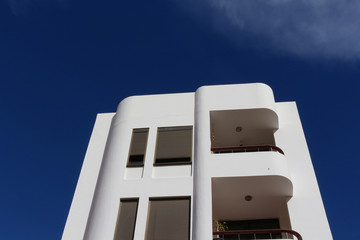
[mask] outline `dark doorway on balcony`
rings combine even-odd
[[[274,229],[280,229],[280,226],[279,219],[260,219],[256,220],[250,220],[230,221],[226,221],[226,224],[228,228],[228,230],[253,230]],[[260,233],[256,234],[256,238],[254,238],[254,234],[241,234],[241,240],[254,239],[281,239],[281,233],[273,233],[271,236],[269,233],[259,234]],[[225,236],[224,240],[239,240],[238,236]]]

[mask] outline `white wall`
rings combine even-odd
[[[124,100],[120,103],[112,124],[108,142],[105,152],[88,223],[84,239],[112,239],[114,235],[115,227],[119,204],[121,198],[139,198],[138,212],[135,231],[134,239],[139,240],[145,238],[146,225],[148,208],[148,201],[150,197],[173,196],[191,196],[193,183],[192,180],[191,165],[187,166],[153,167],[154,160],[157,130],[158,127],[182,126],[193,126],[194,98],[194,93],[186,93],[184,94],[178,94],[143,96],[130,97]],[[133,128],[149,128],[149,135],[142,177],[135,179],[126,179],[124,176],[126,170],[128,174],[135,169],[126,169],[126,165]],[[169,176],[170,173],[178,177]],[[167,168],[168,172],[163,170]]]
[[[84,235],[94,193],[102,160],[105,147],[112,119],[115,113],[110,113],[106,114],[98,114],[96,120],[85,157],[71,206],[62,238],[64,240],[82,239]]]
[[[216,164],[212,164],[211,159],[210,122],[210,111],[218,110],[251,109],[267,109],[275,112],[275,102],[271,88],[264,84],[241,84],[237,85],[231,85],[209,86],[201,87],[196,91],[195,106],[195,139],[194,181],[193,232],[193,239],[196,240],[212,239],[212,206],[211,181],[212,173],[216,172]]]
[[[275,134],[275,140],[277,144],[285,153],[289,163],[290,171],[294,189],[293,197],[289,200],[288,205],[289,212],[292,228],[300,233],[305,240],[331,240],[332,237],[321,197],[313,167],[303,131],[295,102],[287,102],[285,103],[277,103],[277,112],[279,116],[280,122],[279,130]]]
[[[146,231],[149,197],[191,196],[192,204],[191,216],[192,240],[212,240],[212,178],[264,176],[273,176],[274,184],[279,180],[283,189],[277,191],[284,200],[291,197],[287,204],[292,229],[299,232],[305,240],[331,240],[332,238],[303,132],[295,103],[275,103],[271,88],[264,84],[240,84],[236,85],[206,86],[199,88],[195,93],[137,96],[124,99],[119,105],[116,114],[100,114],[97,118],[64,232],[63,239],[92,239],[97,240],[113,239],[120,199],[125,198],[139,198],[138,213],[136,223],[134,240],[144,240]],[[211,154],[210,123],[210,111],[221,110],[235,110],[238,109],[265,109],[267,113],[271,112],[272,119],[276,126],[274,136],[276,145],[285,152],[285,156],[277,152],[218,154]],[[153,166],[156,146],[157,127],[194,126],[193,131],[194,154],[192,165],[164,166]],[[132,132],[133,128],[149,128],[148,143],[143,167],[135,168],[126,168]],[[281,221],[288,225],[287,213],[281,212],[279,216]]]

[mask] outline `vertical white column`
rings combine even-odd
[[[193,240],[208,240],[212,239],[212,206],[211,183],[211,177],[208,170],[210,150],[211,145],[210,142],[210,124],[209,113],[203,103],[199,89],[196,94],[195,103],[195,131],[194,154],[194,177],[193,200]]]
[[[135,229],[134,236],[134,240],[144,240],[145,238],[147,222],[148,205],[149,201],[149,197],[147,196],[141,196],[138,203],[138,209],[137,213]]]
[[[152,175],[154,159],[155,151],[156,147],[157,127],[152,125],[149,129],[148,140],[147,144],[146,155],[144,161],[143,179],[149,181],[153,180],[152,179]]]
[[[157,127],[153,125],[149,125],[149,132],[147,146],[146,155],[144,161],[144,168],[143,172],[142,185],[146,182],[150,183],[152,180],[152,174],[156,142],[157,131]],[[134,236],[134,240],[144,240],[146,235],[147,219],[148,217],[149,197],[148,193],[140,192],[139,195],[140,196],[138,208],[137,217]]]
[[[109,135],[104,154],[103,160],[98,179],[92,203],[91,210],[88,220],[84,239],[88,240],[109,239],[113,239],[114,235],[120,198],[119,197],[119,188],[120,184],[123,180],[123,173],[125,170],[126,163],[130,142],[131,130],[125,124],[116,124],[116,119],[119,113],[117,113],[114,118],[111,126]],[[127,130],[129,134],[124,134]]]

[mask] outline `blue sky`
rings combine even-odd
[[[181,0],[128,1],[38,0],[1,0],[0,5],[0,93],[1,119],[0,150],[1,154],[0,181],[1,188],[0,205],[0,239],[60,239],[97,112],[114,112],[119,102],[126,96],[175,92],[192,92],[202,85],[263,82],[273,87],[276,101],[297,101],[300,114],[334,239],[360,239],[360,194],[357,186],[360,182],[359,130],[360,44],[360,2],[348,0],[252,0]]]

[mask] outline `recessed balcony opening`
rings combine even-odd
[[[220,221],[216,223],[220,229],[220,227],[226,229],[226,231],[243,231],[243,234],[240,235],[240,240],[255,239],[281,239],[283,234],[277,232],[271,233],[262,233],[260,232],[255,235],[250,233],[246,233],[246,231],[253,230],[259,230],[280,229],[279,219],[254,219],[252,220],[248,220],[226,221]],[[226,240],[238,240],[239,236],[234,234],[235,235],[225,235],[218,238]]]
[[[213,225],[214,239],[229,240],[238,239],[240,233],[240,239],[297,239],[292,230],[287,205],[287,201],[292,197],[292,184],[288,179],[278,176],[258,176],[254,177],[221,177],[212,179],[212,201]]]
[[[276,113],[268,109],[243,109],[239,110],[229,110],[211,111],[210,114],[211,149],[213,153],[249,152],[270,151],[274,151],[283,152],[275,145],[274,133],[278,128],[278,118]]]

